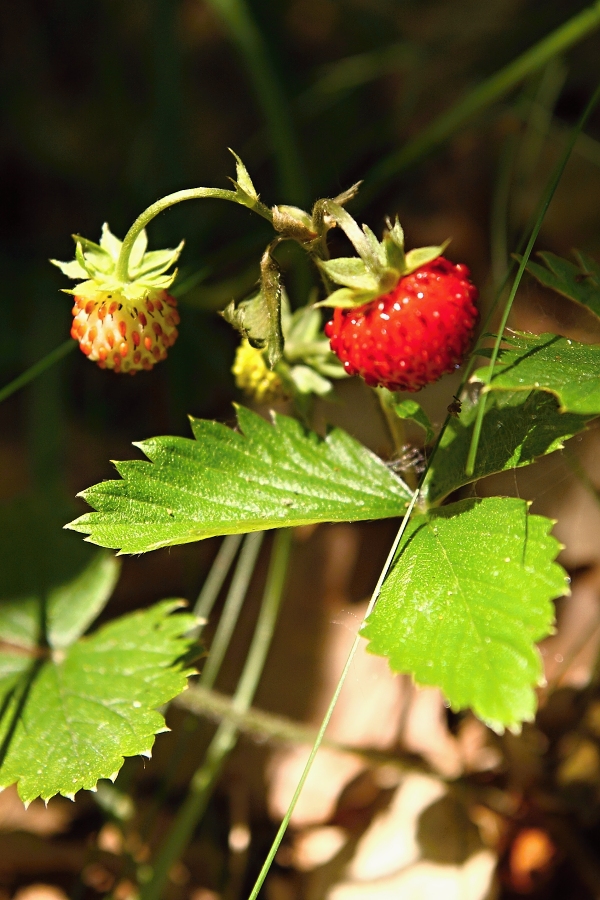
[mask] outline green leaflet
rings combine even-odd
[[[556,396],[561,412],[570,412],[585,415],[600,415],[600,345],[582,344],[567,338],[552,334],[538,335],[516,332],[503,339],[507,346],[501,350],[489,391],[512,391],[537,389],[550,392]],[[485,367],[474,372],[473,380],[484,380]],[[480,355],[489,355],[491,351],[483,350]]]
[[[541,284],[586,307],[600,318],[600,266],[592,258],[581,252],[575,251],[578,266],[550,252],[542,252],[537,254],[542,260],[545,266],[529,261],[526,268]]]
[[[539,457],[561,448],[564,441],[585,428],[591,417],[560,412],[555,397],[541,390],[534,391],[494,392],[488,398],[475,469],[472,476],[466,476],[465,468],[478,406],[467,396],[462,402],[462,410],[459,417],[451,419],[442,437],[423,488],[429,503],[436,504],[457,488],[491,474],[531,464]]]
[[[407,487],[381,460],[340,429],[333,429],[324,440],[312,432],[306,432],[297,420],[274,414],[272,425],[242,406],[238,408],[239,432],[215,422],[191,419],[195,440],[176,437],[158,437],[138,444],[149,460],[116,463],[122,480],[100,483],[81,494],[95,510],[77,519],[67,527],[87,534],[93,543],[135,553],[223,534],[240,533],[326,521],[349,521],[401,516],[411,495]]]
[[[541,659],[534,643],[550,633],[554,615],[551,600],[569,592],[565,573],[554,560],[561,546],[549,533],[553,523],[544,517],[528,514],[526,501],[498,497],[481,500],[465,500],[411,519],[377,604],[362,633],[370,642],[369,651],[388,658],[392,671],[410,673],[418,684],[440,687],[454,710],[469,708],[499,733],[506,727],[517,731],[521,723],[533,719],[536,707],[534,689],[542,677]]]
[[[72,797],[80,788],[93,789],[99,779],[115,777],[125,756],[140,755],[150,756],[155,734],[165,730],[164,719],[155,709],[184,690],[189,673],[177,662],[191,644],[185,636],[195,621],[191,615],[169,615],[181,601],[166,601],[146,610],[122,617],[50,657],[32,660],[21,653],[0,652],[0,788],[17,782],[21,799],[27,803],[39,796],[46,800],[58,793]]]

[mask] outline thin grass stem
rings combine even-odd
[[[35,379],[64,357],[77,346],[77,343],[70,339],[60,345],[40,360],[32,365],[24,372],[0,390],[0,403]]]
[[[238,563],[210,649],[209,655],[200,678],[200,684],[205,687],[212,687],[215,682],[228,647],[242,608],[254,570],[256,562],[264,537],[264,532],[257,532],[246,535]]]
[[[569,159],[576,140],[600,98],[600,84],[588,103],[577,124],[573,129],[566,147],[550,179],[542,201],[541,207],[524,252],[501,318],[489,365],[485,370],[483,388],[479,403],[466,466],[466,475],[473,475],[487,399],[487,391],[489,387],[506,326],[517,291],[547,211]]]
[[[210,616],[215,603],[235,557],[243,537],[240,533],[225,536],[194,606],[193,613],[200,620],[194,636],[199,637]]]
[[[262,109],[270,136],[278,171],[279,186],[286,198],[285,202],[306,205],[309,199],[303,172],[303,165],[297,145],[292,121],[289,111],[289,103],[280,87],[279,79],[273,68],[263,36],[252,16],[245,0],[208,0],[209,4],[226,24],[232,38],[244,59],[259,103]]]
[[[167,882],[170,870],[187,845],[208,804],[214,786],[227,756],[236,743],[238,730],[235,724],[230,721],[222,721],[209,747],[203,763],[193,776],[188,795],[162,848],[156,861],[152,878],[141,890],[141,900],[160,900]],[[275,535],[267,578],[260,611],[249,652],[232,703],[233,712],[239,714],[247,711],[255,695],[271,644],[287,575],[292,536],[292,529],[282,529]]]
[[[361,640],[360,629],[352,645],[339,680],[312,747],[307,761],[291,801],[249,897],[249,900],[256,900],[276,855],[310,771],[315,758],[323,742],[327,728],[352,664]],[[410,518],[419,494],[419,488],[416,488],[391,548],[386,561],[368,605],[363,621],[365,621],[374,609],[382,587]]]
[[[472,91],[437,118],[415,138],[407,142],[402,149],[387,156],[371,169],[365,180],[359,202],[364,205],[393,179],[408,168],[422,159],[449,138],[471,119],[500,99],[524,80],[527,76],[540,69],[553,58],[563,53],[600,27],[600,0],[595,2],[560,26],[516,59],[477,86]]]

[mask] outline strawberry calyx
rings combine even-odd
[[[108,224],[104,223],[99,245],[79,235],[72,235],[76,245],[75,259],[68,262],[49,260],[68,277],[81,282],[73,289],[63,289],[65,293],[92,298],[99,292],[120,294],[121,302],[132,303],[142,300],[153,290],[166,290],[172,285],[178,271],[167,272],[178,259],[184,246],[183,241],[174,249],[147,251],[147,237],[145,229],[141,230],[134,243],[129,259],[127,279],[117,278],[117,269],[122,243],[110,230]]]
[[[329,260],[319,260],[318,264],[327,278],[341,287],[333,292],[316,306],[339,308],[350,308],[357,307],[393,290],[401,279],[441,256],[449,242],[436,246],[428,246],[405,252],[403,230],[397,217],[394,223],[387,219],[387,227],[381,242],[367,225],[360,227],[348,212],[333,202],[327,204],[326,214],[332,226],[337,225],[342,228],[358,253],[358,257],[341,257]]]
[[[175,249],[146,252],[147,240],[145,230],[140,231],[129,253],[126,279],[118,277],[117,272],[123,243],[111,233],[108,225],[104,224],[99,245],[77,234],[75,259],[68,262],[50,260],[66,275],[80,283],[64,292],[74,295],[72,337],[78,341],[82,352],[101,367],[134,374],[142,369],[149,370],[158,362],[166,358],[167,352],[178,336],[177,326],[180,321],[175,298],[167,293],[178,271],[168,271],[181,254],[183,242]]]

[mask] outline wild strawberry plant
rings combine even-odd
[[[98,244],[77,236],[75,261],[55,264],[75,283],[72,335],[89,359],[114,372],[107,378],[151,368],[165,358],[181,323],[170,291],[181,249],[148,251],[145,228],[159,212],[183,200],[215,197],[247,206],[269,221],[275,234],[261,259],[260,288],[254,296],[229,305],[222,314],[242,336],[233,370],[239,386],[258,403],[287,397],[294,415],[273,414],[270,421],[245,406],[237,407],[237,427],[192,418],[192,437],[160,436],[137,444],[147,459],[115,463],[119,478],[92,486],[81,495],[92,508],[66,527],[86,535],[87,545],[62,531],[54,561],[22,581],[1,585],[0,649],[0,787],[17,782],[23,801],[95,788],[99,779],[115,777],[125,756],[150,754],[154,736],[166,726],[157,709],[182,691],[191,673],[201,623],[170,600],[85,633],[107,603],[117,578],[117,562],[106,550],[92,551],[89,543],[126,553],[141,553],[216,536],[258,535],[241,553],[255,561],[263,531],[282,528],[267,585],[261,647],[253,659],[264,658],[284,582],[289,546],[286,529],[313,523],[397,518],[402,523],[360,633],[371,652],[387,657],[392,671],[410,674],[418,684],[439,686],[453,710],[470,708],[494,730],[516,729],[534,717],[542,669],[536,643],[553,631],[553,600],[568,593],[568,578],[556,559],[560,546],[551,533],[553,522],[529,511],[527,502],[511,497],[455,498],[455,492],[487,476],[527,465],[558,450],[600,413],[600,348],[563,337],[504,331],[509,304],[497,336],[482,332],[469,358],[478,317],[476,289],[465,266],[448,261],[443,245],[405,251],[401,224],[389,221],[381,240],[346,211],[359,186],[331,199],[317,201],[310,213],[292,206],[265,206],[242,162],[238,159],[234,190],[201,188],[168,195],[141,214],[121,243],[105,225]],[[358,375],[375,391],[399,455],[406,451],[402,422],[409,418],[425,432],[425,463],[418,468],[410,455],[400,471],[338,427],[320,435],[311,428],[312,400],[333,395],[335,380]],[[543,266],[529,261],[534,234],[520,265],[543,283],[600,316],[600,266],[581,253],[574,264],[542,253]],[[176,835],[167,844],[146,897],[159,896],[165,875],[200,815],[206,785],[212,783],[236,733],[233,727],[220,731],[185,805]],[[304,306],[291,310],[275,256],[282,241],[297,242],[314,262],[315,288]],[[466,363],[460,393],[449,397],[447,421],[435,428],[416,400],[399,393],[417,391]],[[44,525],[39,510],[13,508],[9,514],[31,541]],[[357,255],[331,259],[327,235],[333,228],[345,232]],[[255,665],[235,702],[241,710],[250,704],[261,665]],[[205,670],[214,682],[210,653]]]

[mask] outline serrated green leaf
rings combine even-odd
[[[489,390],[515,391],[536,389],[550,392],[556,396],[561,412],[567,411],[584,415],[600,415],[600,345],[582,344],[567,338],[552,334],[538,335],[514,332],[504,339],[508,346],[501,349]],[[485,381],[488,366],[475,371],[473,380]],[[480,350],[480,355],[490,356],[491,350]]]
[[[80,789],[93,789],[99,779],[115,777],[127,755],[150,755],[155,735],[165,729],[164,718],[155,710],[184,690],[189,673],[178,662],[191,645],[185,635],[196,621],[192,615],[170,615],[181,601],[165,601],[149,609],[125,616],[108,624],[50,659],[35,660],[13,691],[10,686],[2,698],[0,786],[5,787],[17,781],[20,798],[27,803],[39,796],[46,800],[58,793],[71,797]],[[1,673],[4,660],[0,660]]]
[[[500,732],[506,727],[516,731],[522,722],[533,719],[536,703],[533,687],[540,683],[542,672],[540,656],[534,644],[551,632],[554,615],[552,600],[568,593],[567,576],[554,560],[561,546],[549,533],[553,523],[544,517],[528,514],[526,502],[516,499],[495,497],[482,500],[465,500],[411,519],[375,608],[361,634],[370,641],[369,652],[388,657],[392,670],[411,674],[418,684],[436,686],[442,690],[454,710],[470,708],[491,727]]]
[[[459,417],[451,419],[442,437],[423,488],[428,501],[433,504],[438,503],[453,491],[471,482],[492,474],[532,464],[540,457],[562,448],[563,442],[584,429],[592,417],[560,412],[555,397],[543,391],[526,392],[498,392],[489,396],[481,432],[480,447],[473,476],[467,476],[465,471],[477,410],[477,402],[466,396],[462,401],[462,410]]]
[[[338,258],[330,260],[320,260],[319,265],[330,279],[336,283],[352,288],[369,291],[378,291],[379,282],[362,260],[356,257],[350,258]]]
[[[590,258],[581,253],[577,253],[579,265],[575,265],[569,261],[549,252],[541,252],[537,254],[544,262],[545,267],[530,260],[527,265],[527,269],[542,285],[551,289],[587,308],[600,318],[600,275],[597,264]]]
[[[393,405],[394,412],[402,419],[407,419],[412,421],[425,431],[426,437],[426,443],[430,443],[433,439],[434,433],[431,423],[428,416],[416,401],[410,399],[406,399]]]
[[[242,406],[238,408],[239,433],[216,422],[191,419],[196,440],[174,437],[160,437],[138,444],[150,461],[133,461],[116,464],[122,480],[99,483],[81,494],[95,510],[70,523],[69,528],[89,535],[88,541],[132,554],[215,536],[326,521],[368,520],[401,515],[412,492],[381,460],[339,428],[332,430],[324,440],[314,433],[305,431],[296,419],[275,415],[272,425]]]

